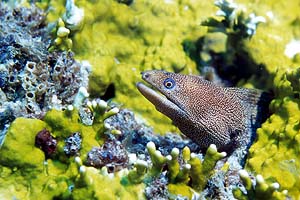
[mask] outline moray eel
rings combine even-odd
[[[161,95],[154,90],[142,83],[137,83],[137,87],[144,97],[148,99],[155,106],[158,111],[169,117],[182,133],[201,146],[204,150],[211,144],[215,144],[219,150],[230,152],[235,148],[242,145],[249,146],[255,134],[255,131],[262,121],[261,116],[262,115],[261,108],[266,107],[270,99],[266,97],[265,93],[259,90],[251,89],[228,87],[223,87],[206,80],[199,76],[178,74],[159,70],[148,71],[142,72],[142,78],[149,84],[161,93]]]

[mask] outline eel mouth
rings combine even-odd
[[[155,105],[156,109],[169,117],[171,116],[169,115],[179,114],[181,115],[186,114],[184,110],[182,109],[180,105],[178,105],[166,97],[161,94],[157,92],[151,88],[140,82],[139,81],[136,85],[138,90],[139,90],[144,97],[148,99],[151,103]]]

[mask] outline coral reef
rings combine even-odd
[[[182,140],[180,136],[175,134],[169,133],[165,133],[167,134],[163,135],[154,134],[153,128],[144,125],[138,121],[140,121],[140,117],[136,120],[133,112],[127,109],[121,109],[120,112],[105,120],[105,124],[108,124],[110,130],[119,130],[122,134],[116,137],[121,140],[128,152],[144,153],[146,145],[151,141],[156,145],[158,150],[164,155],[170,154],[168,153],[172,151],[173,148],[183,149],[187,145],[191,151],[195,152],[199,152],[200,148],[197,144],[189,140]]]
[[[85,161],[90,150],[94,147],[98,146],[102,143],[104,135],[102,131],[98,132],[102,126],[86,126],[80,123],[80,118],[76,109],[62,111],[52,110],[47,113],[42,121],[38,119],[33,119],[19,118],[12,123],[8,131],[4,144],[0,150],[1,174],[1,198],[23,198],[27,196],[30,199],[39,197],[45,199],[50,199],[57,198],[66,199],[70,198],[79,199],[84,196],[97,198],[105,193],[100,191],[95,193],[101,184],[106,183],[110,186],[114,184],[115,188],[110,188],[112,192],[107,194],[116,195],[122,186],[123,189],[122,195],[136,195],[138,198],[142,193],[133,192],[140,190],[138,185],[130,189],[120,185],[120,179],[112,179],[106,173],[100,175],[94,167],[80,166],[74,162],[74,157],[69,156],[76,151],[76,155],[81,157]],[[108,114],[110,110],[108,105],[103,115]],[[12,180],[23,180],[17,183],[13,183]],[[54,139],[54,135],[56,147],[52,148]],[[35,142],[38,147],[43,149],[35,148]],[[13,179],[9,177],[13,172]],[[92,188],[86,187],[86,184],[90,185]],[[66,153],[66,149],[70,152],[70,154]],[[49,154],[55,152],[54,156]],[[21,135],[19,130],[23,130]],[[16,193],[12,191],[21,191]]]
[[[299,45],[299,1],[259,1],[239,0],[235,2],[222,0],[217,1],[217,8],[209,1],[169,0],[165,1],[99,0],[88,1],[78,0],[44,1],[22,1],[27,7],[20,7],[18,1],[0,2],[0,142],[4,142],[0,150],[0,199],[143,199],[147,198],[176,199],[200,198],[217,199],[235,198],[242,199],[262,198],[283,199],[300,199],[299,161],[300,72]],[[224,156],[213,148],[212,154],[201,155],[198,145],[169,132],[178,132],[165,117],[149,108],[150,104],[139,95],[134,85],[140,76],[140,71],[155,69],[197,74],[196,67],[209,79],[222,84],[264,89],[274,93],[274,99],[270,105],[271,115],[257,132],[257,136],[249,151],[244,168],[249,172],[241,171],[243,165],[233,165],[240,153],[220,159]],[[88,153],[113,140],[112,146],[117,148],[122,144],[122,151],[128,155],[128,164],[120,170],[110,170],[108,161],[100,170],[87,164]],[[36,135],[41,132],[53,143],[53,137],[57,142],[55,152],[51,146],[35,146]],[[97,99],[88,101],[89,93],[92,98],[101,96],[106,100],[113,98],[114,103]],[[133,108],[136,117],[128,110],[119,107]],[[55,39],[61,39],[62,43],[55,45]],[[76,53],[62,51],[58,49],[69,49]],[[166,135],[154,135],[154,131]],[[45,10],[37,9],[33,4]],[[92,73],[88,79],[91,67]]]
[[[276,98],[271,103],[270,108],[273,113],[267,121],[257,131],[257,141],[250,147],[249,156],[246,167],[250,170],[256,172],[254,173],[262,174],[265,179],[275,179],[280,185],[284,189],[288,190],[288,194],[293,196],[296,199],[300,197],[299,172],[300,163],[299,156],[299,143],[300,131],[299,120],[300,113],[299,88],[299,76],[300,78],[299,67],[288,72],[278,72],[274,80],[274,84],[276,91]]]
[[[0,65],[1,85],[0,92],[1,96],[0,111],[1,130],[6,129],[5,127],[17,117],[28,117],[41,118],[50,107],[60,109],[72,104],[79,87],[87,87],[89,70],[88,65],[83,65],[74,60],[73,52],[48,52],[50,41],[49,33],[46,27],[46,17],[44,12],[34,6],[29,8],[19,7],[11,9],[3,3],[1,3],[0,16],[1,21],[0,26],[1,31],[0,34]],[[2,142],[5,130],[0,137],[0,143]]]
[[[284,191],[280,192],[278,190],[280,186],[279,184],[275,182],[275,183],[268,184],[261,175],[257,175],[255,178],[255,183],[252,183],[252,181],[248,173],[244,170],[240,170],[239,174],[241,178],[246,189],[246,194],[242,193],[244,192],[239,188],[236,188],[233,193],[235,198],[240,200],[245,199],[276,199],[280,200],[281,199],[283,200],[288,198],[287,194],[287,190],[282,190]]]
[[[147,199],[153,199],[168,200],[170,195],[167,185],[168,183],[167,179],[162,174],[162,176],[155,178],[149,183],[148,187],[145,188],[145,195]]]
[[[202,25],[208,27],[208,33],[199,39],[197,53],[200,54],[200,59],[196,58],[199,64],[198,67],[203,74],[207,73],[206,71],[207,67],[213,68],[221,79],[220,83],[231,86],[235,85],[242,79],[247,79],[251,76],[256,75],[259,67],[248,55],[248,49],[244,48],[245,42],[254,37],[260,23],[266,23],[266,18],[263,16],[256,16],[255,11],[250,13],[241,5],[232,1],[223,0],[215,1],[215,4],[219,9],[214,17],[211,17],[202,22]],[[256,87],[260,87],[260,85],[256,83]],[[244,68],[241,68],[240,65],[244,65]],[[268,72],[260,72],[264,74]]]
[[[78,167],[78,175],[75,181],[75,184],[72,193],[72,198],[75,199],[95,198],[96,199],[114,199],[118,198],[125,199],[144,199],[144,194],[141,192],[144,188],[143,184],[132,186],[127,184],[122,184],[121,178],[123,174],[122,173],[116,174],[108,174],[106,167],[102,168],[100,172],[96,169],[92,167],[87,167],[83,165],[81,159],[76,156],[75,161]]]
[[[128,164],[128,157],[127,153],[122,144],[118,141],[111,139],[107,139],[104,143],[100,148],[94,147],[87,155],[87,159],[86,164],[97,168],[101,168],[105,166],[107,167],[108,172],[112,173],[121,170],[122,168],[126,168]]]
[[[197,192],[183,193],[176,187],[192,188],[200,192],[206,185],[212,174],[217,161],[223,158],[226,154],[218,153],[214,145],[209,148],[203,160],[201,155],[192,153],[188,147],[183,147],[181,155],[179,149],[173,148],[171,153],[163,149],[172,149],[172,139],[167,138],[158,144],[167,145],[161,147],[162,151],[157,150],[153,142],[148,142],[147,145],[139,144],[139,148],[129,148],[128,144],[147,135],[148,140],[159,141],[157,136],[146,127],[136,121],[132,113],[127,110],[116,112],[116,107],[102,100],[85,101],[81,106],[91,110],[93,114],[93,123],[87,126],[81,123],[81,119],[78,110],[69,106],[65,111],[52,110],[47,112],[43,120],[19,118],[13,122],[8,131],[5,142],[0,150],[1,172],[1,193],[8,198],[21,198],[25,195],[33,199],[43,191],[43,199],[59,198],[63,199],[98,198],[106,191],[107,199],[117,195],[122,198],[129,197],[140,197],[137,199],[143,199],[145,195],[149,197],[170,196],[183,196],[188,195],[190,199]],[[126,129],[128,124],[126,119],[129,115],[134,118],[129,120],[132,127],[139,127],[136,137],[125,135],[120,131],[109,125],[108,122],[117,127]],[[12,180],[9,177],[11,168],[15,168],[14,178],[24,180],[17,184],[13,184],[11,189],[7,190]],[[182,147],[189,142],[176,137],[178,147]],[[162,188],[154,189],[151,184],[159,181]],[[14,191],[21,187],[21,193],[11,193],[8,191]],[[18,136],[19,130],[25,130],[22,137]],[[140,153],[142,148],[147,148],[147,152]],[[103,191],[97,191],[101,184]],[[35,155],[34,163],[31,155]],[[129,154],[124,147],[132,152]],[[21,144],[21,148],[15,148]],[[27,186],[32,182],[33,186]],[[163,151],[167,155],[162,155]]]
[[[82,139],[80,133],[78,132],[76,132],[74,133],[65,139],[65,143],[64,150],[65,154],[69,156],[73,155],[77,155],[79,151],[81,148]]]
[[[72,40],[68,37],[70,33],[70,30],[67,28],[66,28],[64,23],[62,19],[60,18],[59,17],[57,24],[57,29],[56,34],[57,36],[54,41],[54,46],[50,47],[50,52],[53,49],[57,48],[61,50],[70,50],[72,47]]]
[[[55,37],[53,44],[49,49],[50,51],[56,49],[65,50],[69,50],[72,48],[73,42],[70,36],[81,29],[83,25],[84,15],[84,10],[76,6],[74,0],[67,0],[65,6],[65,12],[62,17],[57,20],[56,25],[56,29],[54,28],[52,32],[54,33]]]
[[[132,109],[144,117],[151,125],[155,125],[155,130],[163,133],[167,131],[174,131],[176,127],[170,126],[171,122],[164,116],[148,108],[150,104],[141,97],[136,90],[135,83],[139,80],[140,72],[149,69],[155,69],[164,68],[164,70],[197,74],[195,63],[183,52],[182,40],[189,38],[195,39],[205,32],[205,28],[199,26],[200,19],[204,19],[205,14],[209,14],[214,9],[212,4],[208,2],[195,2],[185,1],[180,4],[177,0],[170,4],[160,0],[155,0],[150,2],[145,0],[132,2],[128,1],[101,0],[93,1],[87,1],[77,0],[75,3],[78,8],[84,9],[84,28],[69,37],[73,40],[73,45],[72,49],[75,53],[76,59],[83,60],[89,60],[92,66],[92,73],[89,79],[89,91],[92,97],[97,97],[100,95],[107,99],[114,97],[114,101],[124,104],[125,107]],[[49,7],[54,6],[56,10],[51,10],[48,16],[48,20],[55,23],[64,14],[64,2],[58,1],[49,1]],[[202,10],[200,13],[194,10]]]
[[[147,182],[147,179],[154,179],[148,185],[146,189],[146,195],[150,190],[155,194],[152,196],[161,195],[166,196],[166,192],[163,188],[167,186],[166,180],[168,180],[168,183],[176,185],[182,185],[189,186],[196,191],[201,192],[206,186],[209,179],[213,175],[216,163],[227,155],[225,152],[219,153],[216,148],[213,144],[208,148],[204,158],[202,159],[202,155],[198,155],[194,153],[191,153],[189,148],[185,147],[182,151],[182,155],[179,155],[179,149],[173,148],[170,154],[165,156],[161,154],[161,152],[157,150],[155,145],[152,141],[147,144],[147,151],[151,159],[151,163],[150,165],[143,161],[137,161],[134,169],[129,172],[128,176],[128,180],[133,183]],[[162,188],[154,190],[151,185],[154,182],[158,182],[162,184]],[[178,195],[182,195],[181,190],[173,190],[174,194]],[[198,194],[194,192],[187,197],[191,198]]]
[[[266,19],[265,18],[261,16],[257,16],[253,13],[252,12],[249,16],[245,16],[245,14],[241,7],[232,1],[223,0],[219,0],[215,2],[215,4],[220,10],[217,11],[216,15],[223,18],[222,20],[218,20],[214,18],[210,18],[203,22],[202,25],[212,27],[213,31],[223,32],[227,34],[230,34],[239,35],[239,37],[245,38],[253,36],[256,32],[257,26],[260,23],[265,23]]]
[[[271,8],[267,3],[259,2],[259,9],[254,9],[249,2],[243,1],[247,8],[241,8],[244,16],[250,15],[263,16],[265,20],[257,28],[254,35],[249,40],[234,36],[239,29],[235,29],[229,26],[227,29],[220,29],[220,25],[230,25],[230,20],[226,19],[227,12],[232,13],[232,9],[240,7],[242,4],[227,4],[227,9],[220,7],[223,11],[221,19],[210,21],[210,26],[209,33],[204,36],[203,43],[207,42],[204,51],[208,54],[209,60],[203,59],[204,63],[216,67],[217,71],[222,79],[226,79],[248,87],[257,87],[273,91],[275,98],[270,105],[270,111],[272,114],[261,127],[257,131],[257,137],[255,143],[251,146],[246,164],[246,169],[256,174],[260,174],[264,177],[267,184],[278,182],[281,190],[288,190],[288,195],[295,199],[299,199],[299,172],[298,145],[297,138],[299,134],[299,63],[296,58],[296,53],[293,57],[286,56],[284,52],[289,48],[290,41],[299,38],[299,34],[293,31],[296,27],[299,28],[299,24],[294,23],[299,17],[291,12],[297,7],[296,2],[292,2]],[[291,31],[280,32],[283,28]],[[235,23],[239,24],[237,21],[244,18],[237,18]],[[283,10],[290,10],[289,15]],[[293,52],[298,52],[296,47]]]
[[[84,9],[77,7],[74,0],[66,0],[65,10],[66,8],[66,10],[62,17],[64,22],[66,23],[66,27],[72,31],[77,31],[81,29],[83,25],[84,17]]]

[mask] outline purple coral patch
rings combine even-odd
[[[119,141],[111,139],[109,139],[100,147],[95,147],[88,153],[87,158],[87,164],[97,168],[102,168],[100,167],[106,166],[109,172],[113,172],[121,170],[123,168],[127,167],[128,163],[128,156],[126,151]]]
[[[47,129],[44,129],[39,132],[38,133],[35,138],[35,145],[41,149],[45,154],[46,158],[48,158],[56,151],[57,141],[51,134]]]

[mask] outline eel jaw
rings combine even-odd
[[[158,111],[164,114],[170,118],[171,119],[177,118],[180,116],[184,116],[187,114],[186,113],[182,108],[171,101],[164,96],[163,96],[159,94],[155,91],[149,87],[140,82],[139,81],[136,85],[138,89],[142,94],[142,95],[150,101],[155,106]]]

